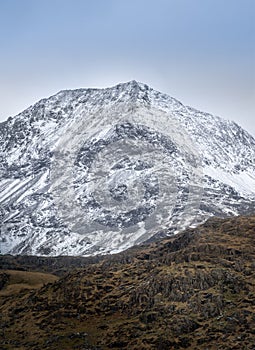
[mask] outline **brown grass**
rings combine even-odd
[[[58,280],[58,277],[54,275],[38,272],[17,271],[13,270],[1,270],[1,273],[6,273],[9,277],[8,283],[0,292],[0,296],[9,296],[14,294],[18,294],[21,291],[27,290],[38,289],[44,285],[48,283],[52,283]]]
[[[91,264],[82,269],[78,269],[55,281],[56,277],[48,274],[38,274],[14,271],[5,289],[9,293],[0,307],[0,321],[4,326],[0,348],[7,349],[56,350],[91,349],[162,350],[180,349],[199,350],[254,350],[255,336],[255,216],[226,219],[212,219],[200,227],[190,230],[171,238],[109,257],[97,264]],[[24,284],[28,288],[19,292],[15,288],[24,288]],[[10,286],[15,286],[13,295]],[[46,282],[54,283],[42,286]]]

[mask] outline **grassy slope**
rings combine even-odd
[[[20,293],[22,291],[26,291],[28,290],[41,288],[45,284],[54,282],[59,278],[51,274],[36,272],[17,271],[13,270],[1,270],[0,275],[0,280],[2,276],[6,281],[0,291],[0,297],[9,296]]]
[[[0,349],[92,349],[93,345],[101,349],[202,349],[237,349],[254,349],[255,339],[255,216],[229,219],[212,219],[198,228],[186,231],[178,236],[135,249],[107,258],[103,261],[72,272],[55,282],[39,289],[6,297],[1,304],[2,341]]]

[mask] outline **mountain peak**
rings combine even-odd
[[[117,87],[120,86],[124,88],[128,88],[128,87],[136,89],[137,88],[144,88],[145,86],[148,87],[148,85],[141,82],[139,82],[135,80],[131,80],[126,82],[125,82],[117,84],[118,85],[114,85]]]
[[[66,90],[39,102],[5,123],[0,129],[0,191],[1,253],[47,255],[91,255],[117,252],[154,237],[157,232],[164,235],[175,233],[191,224],[196,224],[213,215],[221,216],[243,214],[253,210],[255,201],[255,140],[237,125],[209,114],[185,107],[182,103],[167,95],[152,89],[145,84],[133,80],[107,89],[88,89]]]
[[[122,92],[122,91],[131,96],[135,96],[138,98],[143,96],[149,92],[151,92],[155,91],[146,84],[139,82],[135,80],[131,80],[131,81],[120,83],[110,88],[106,88],[106,90],[110,90],[113,91],[117,90]]]

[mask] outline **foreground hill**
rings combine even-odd
[[[105,257],[101,262],[90,264],[83,268],[72,271],[53,283],[44,285],[41,289],[24,292],[14,296],[9,295],[1,297],[1,349],[161,349],[230,349],[254,349],[255,339],[255,216],[226,219],[211,219],[198,228],[188,230],[170,239],[166,239],[147,246],[136,248],[114,256]]]

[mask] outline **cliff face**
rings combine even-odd
[[[254,349],[255,339],[255,253],[254,249],[255,237],[255,216],[224,219],[211,219],[195,229],[190,229],[174,237],[155,242],[147,246],[135,247],[122,253],[104,258],[98,263],[89,263],[83,268],[72,271],[57,281],[29,293],[24,291],[14,298],[10,295],[2,298],[1,312],[2,334],[1,340],[3,349],[57,349],[162,349]]]
[[[211,216],[246,215],[253,210],[255,201],[255,139],[236,124],[186,106],[172,97],[156,91],[144,84],[132,81],[105,89],[83,89],[62,91],[51,97],[40,101],[16,116],[0,124],[0,253],[46,256],[69,255],[81,255],[86,256],[119,252],[149,239],[161,230],[161,236],[170,235],[192,225],[196,225]]]

